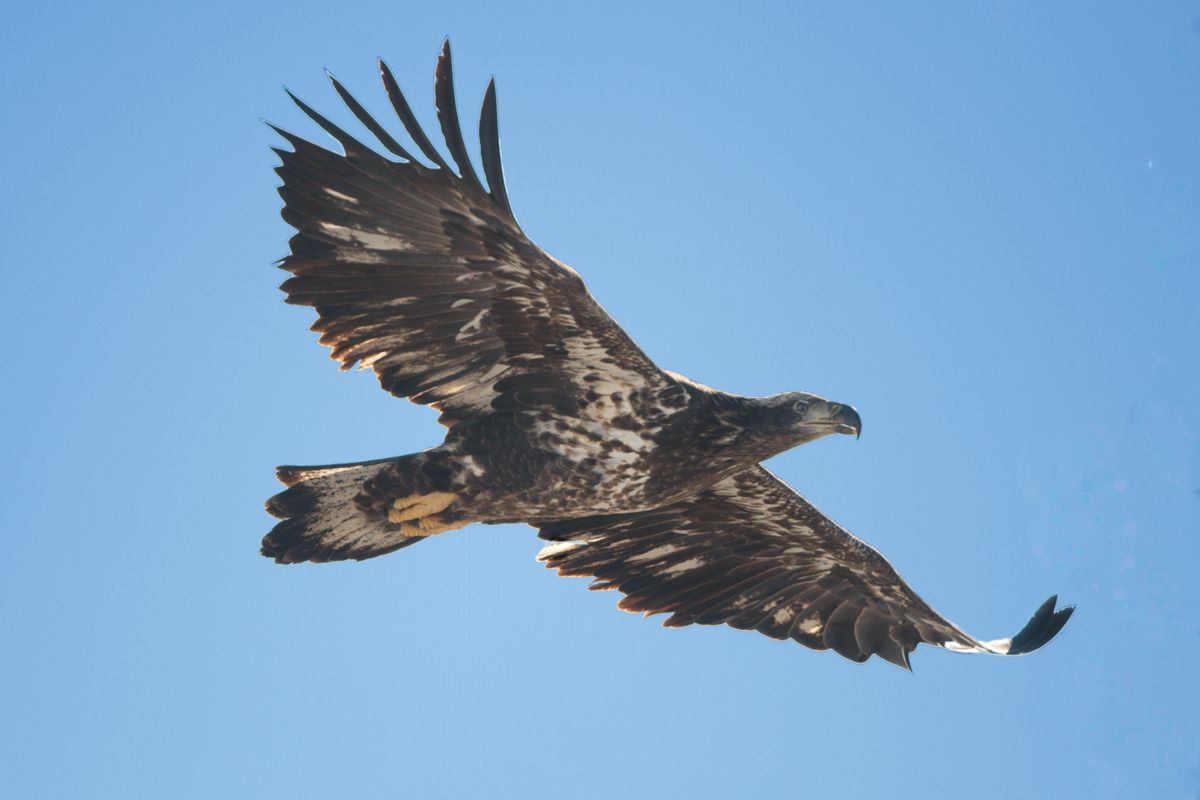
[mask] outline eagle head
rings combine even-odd
[[[862,421],[857,411],[851,405],[830,401],[808,392],[789,392],[769,398],[776,413],[772,414],[775,424],[785,430],[791,442],[790,446],[796,446],[835,433],[861,435]]]

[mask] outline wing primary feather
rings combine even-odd
[[[909,651],[889,636],[880,642],[874,652],[880,658],[912,674],[912,668],[908,656]]]
[[[887,646],[892,644],[889,635],[889,621],[884,617],[877,614],[869,608],[863,608],[855,620],[853,626],[853,635],[860,652],[868,655],[879,654]]]
[[[340,143],[345,150],[347,156],[358,155],[374,152],[331,121],[309,106],[285,87],[284,90],[298,107],[336,140]]]
[[[1051,640],[1063,627],[1074,612],[1074,606],[1068,606],[1054,612],[1057,601],[1057,594],[1046,600],[1035,612],[1029,621],[1010,641],[1007,655],[1022,655],[1038,649]]]
[[[378,64],[385,91],[394,109],[409,135],[424,155],[438,167],[448,172],[452,172],[448,164],[432,144],[416,119],[394,76],[386,63],[380,58]]]
[[[489,188],[489,193],[495,202],[499,205],[512,217],[513,213],[507,193],[503,172],[499,138],[495,82],[494,76],[487,85],[481,110],[479,131],[482,163]]]
[[[392,153],[409,162],[420,163],[385,130],[365,109],[341,83],[332,73],[326,70],[326,74],[335,90],[347,106],[363,125]]]
[[[856,621],[864,608],[860,600],[844,600],[834,609],[825,623],[822,633],[823,643],[849,660],[861,663],[871,655],[862,651],[855,636]]]
[[[294,148],[307,144],[311,144],[301,137],[286,130],[270,122],[263,120],[264,124],[283,138]],[[287,151],[277,147],[270,148],[283,159],[289,156],[297,155],[295,151]]]
[[[471,164],[464,142],[458,117],[453,85],[452,64],[449,39],[445,39],[435,68],[435,98],[438,117],[448,149],[459,169],[459,173],[466,182],[482,190],[484,190]]]

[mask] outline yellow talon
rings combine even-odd
[[[425,537],[463,527],[469,522],[450,519],[442,513],[456,501],[457,495],[451,492],[433,492],[426,494],[415,494],[393,501],[387,515],[389,522],[400,524],[400,534],[410,537]]]
[[[442,512],[452,504],[457,498],[456,494],[449,492],[435,492],[427,494],[416,494],[393,501],[392,507],[388,512],[389,522],[400,523],[416,520]]]

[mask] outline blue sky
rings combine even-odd
[[[1,389],[6,553],[0,571],[1,794],[12,797],[574,797],[883,796],[1196,797],[1200,792],[1200,581],[1200,322],[1200,4],[983,3],[882,6],[688,4],[568,9],[562,4],[215,3],[200,6],[50,4],[9,9],[0,39],[3,266],[9,367]],[[913,676],[876,660],[864,666],[721,627],[666,631],[534,563],[537,537],[526,527],[469,528],[373,562],[280,568],[257,555],[275,464],[345,461],[413,452],[441,439],[432,412],[387,397],[367,374],[340,375],[307,330],[312,312],[283,305],[272,263],[286,251],[266,119],[327,142],[278,89],[283,83],[338,121],[350,122],[320,70],[326,66],[383,117],[373,60],[384,55],[429,127],[435,50],[448,33],[454,44],[460,109],[473,119],[488,76],[496,74],[509,193],[531,237],[579,270],[600,300],[661,365],[727,390],[759,394],[800,388],[855,404],[864,419],[864,438],[820,441],[774,459],[770,466],[836,519],[882,550],[924,598],[975,635],[1010,635],[1051,592],[1079,609],[1059,639],[1025,659],[970,657],[919,648]]]

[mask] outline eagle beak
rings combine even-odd
[[[862,422],[858,413],[852,406],[846,405],[842,405],[837,410],[832,417],[838,424],[837,433],[849,434],[853,433],[857,439],[861,437],[862,427]]]

